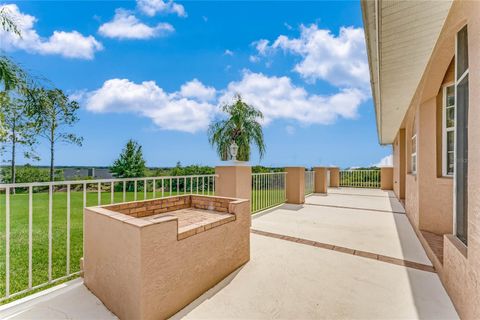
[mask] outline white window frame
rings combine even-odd
[[[454,93],[454,98],[456,93],[456,87],[455,82],[450,82],[446,84],[442,87],[443,95],[442,99],[443,101],[442,112],[442,175],[446,177],[454,177],[454,173],[448,173],[447,162],[448,157],[447,156],[447,132],[454,132],[454,137],[455,137],[456,117],[455,115],[454,120],[454,126],[451,128],[447,128],[447,123],[446,119],[447,115],[447,88],[453,87]],[[454,150],[452,151],[454,155],[454,166],[455,164],[455,139],[454,140]],[[453,106],[456,114],[456,100]]]
[[[412,147],[411,154],[411,173],[415,175],[417,172],[418,159],[417,156],[418,143],[416,130],[415,129],[415,133],[411,138],[411,145],[413,145],[413,140],[415,140],[415,149],[414,151]]]

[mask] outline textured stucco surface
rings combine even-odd
[[[180,236],[186,232],[179,233],[178,217],[166,214],[154,222],[109,211],[103,208],[86,208],[84,223],[84,274],[85,284],[106,306],[110,310],[121,319],[161,319],[169,317],[220,281],[229,274],[249,260],[250,254],[250,202],[246,200],[232,200],[229,204],[228,212],[235,216],[235,220],[222,224],[218,222],[201,226],[209,229],[196,232],[185,238]]]
[[[317,193],[325,193],[327,192],[328,184],[328,168],[326,167],[317,167],[313,168],[314,173],[315,171],[314,178],[314,192]]]
[[[330,183],[329,187],[331,187],[336,188],[340,186],[340,169],[337,167],[331,167],[329,168],[330,176]]]
[[[286,177],[286,193],[287,203],[296,204],[303,204],[305,201],[305,167],[285,167]]]

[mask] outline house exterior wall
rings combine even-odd
[[[404,121],[405,123],[405,142],[406,146],[405,159],[406,166],[405,189],[405,209],[408,216],[412,224],[417,228],[419,223],[418,210],[418,191],[417,174],[412,172],[411,156],[412,152],[412,137],[414,129],[414,123],[416,126],[417,116],[417,110],[416,106],[412,106],[409,110]],[[418,153],[416,157],[419,157]]]
[[[434,97],[420,104],[419,109],[419,113],[418,152],[418,190],[419,194],[418,211],[422,214],[419,214],[419,228],[424,231],[428,231],[437,234],[453,233],[453,197],[452,178],[437,177],[436,160],[437,156],[436,147],[437,138],[436,121],[436,97]]]
[[[452,9],[448,21],[448,28],[457,31],[463,24],[468,24],[469,86],[469,119],[468,148],[469,152],[468,191],[468,247],[466,247],[453,236],[444,236],[444,268],[442,277],[445,285],[462,319],[480,319],[480,195],[478,191],[480,187],[480,125],[480,71],[480,3],[476,1],[458,1]]]
[[[395,139],[393,146],[393,189],[396,195],[400,199],[405,199],[405,166],[406,162],[405,147],[405,129],[400,129],[400,130]]]
[[[480,43],[480,1],[454,1],[411,104],[403,120],[401,130],[405,130],[405,155],[402,155],[401,142],[403,132],[399,131],[393,145],[394,155],[394,180],[398,182],[394,186],[395,193],[401,198],[400,187],[402,159],[405,166],[405,206],[406,212],[419,237],[423,237],[421,231],[427,231],[444,237],[443,262],[433,261],[440,277],[459,314],[462,319],[480,319],[480,192],[480,132]],[[443,84],[454,82],[455,35],[466,23],[468,27],[469,85],[468,180],[468,247],[454,236],[454,180],[450,177],[444,177],[442,169],[442,133]],[[411,140],[414,123],[417,131],[417,174],[412,173],[411,158],[412,149]],[[428,246],[428,242],[421,238],[423,244]]]

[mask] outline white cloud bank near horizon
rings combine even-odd
[[[377,163],[376,164],[372,164],[372,166],[379,167],[393,166],[393,155],[389,155],[384,157]]]
[[[168,93],[154,81],[145,81],[141,83],[136,83],[126,79],[109,79],[99,89],[83,93],[81,97],[82,103],[88,111],[96,113],[130,113],[149,118],[161,129],[183,131],[192,133],[205,130],[212,119],[222,115],[219,105],[231,102],[235,94],[240,94],[245,101],[259,109],[264,115],[264,126],[278,119],[284,119],[295,120],[302,125],[317,124],[333,124],[337,118],[352,119],[356,117],[359,105],[367,99],[362,91],[355,89],[344,89],[337,93],[329,95],[309,94],[303,87],[295,86],[289,77],[267,76],[261,73],[244,71],[241,80],[230,82],[225,89],[219,90],[204,84],[196,78],[183,84],[178,91]]]
[[[44,55],[60,55],[67,58],[74,58],[90,60],[93,59],[96,52],[103,50],[103,45],[91,35],[85,36],[77,31],[53,31],[52,35],[47,38],[41,37],[34,28],[37,21],[36,17],[21,12],[19,7],[15,4],[0,5],[0,10],[4,10],[7,15],[16,23],[21,33],[21,37],[10,32],[0,29],[0,37],[2,40],[2,49],[9,51],[20,50],[24,50],[31,53],[36,53]]]

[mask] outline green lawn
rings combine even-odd
[[[284,189],[271,189],[267,190],[256,190],[252,192],[252,196],[251,209],[252,213],[258,212],[285,202],[285,196]]]
[[[10,195],[10,294],[23,290],[28,288],[28,193],[18,193]],[[48,281],[48,192],[33,192],[33,197],[32,286],[43,284]],[[56,279],[67,275],[66,265],[67,245],[67,193],[63,190],[54,193],[53,198],[52,229],[52,279]],[[79,271],[79,261],[83,254],[82,240],[83,236],[83,217],[82,213],[83,201],[83,191],[71,191],[70,268],[71,273]],[[252,193],[252,212],[257,212],[284,202],[284,192],[282,188],[277,190],[260,190]],[[6,258],[5,247],[5,194],[0,194],[0,299],[5,296],[5,262]],[[98,202],[98,195],[97,191],[87,192],[87,206],[96,206]],[[109,204],[111,195],[109,190],[101,193],[101,204]],[[115,192],[114,197],[115,203],[122,202],[123,198],[122,192]],[[134,192],[126,192],[126,201],[134,201]],[[144,200],[144,192],[140,190],[137,194],[137,200]],[[146,193],[146,199],[154,198],[152,192]],[[165,192],[163,196],[169,196],[170,192]],[[161,192],[157,191],[156,196],[161,196]],[[176,196],[176,191],[171,193]]]

